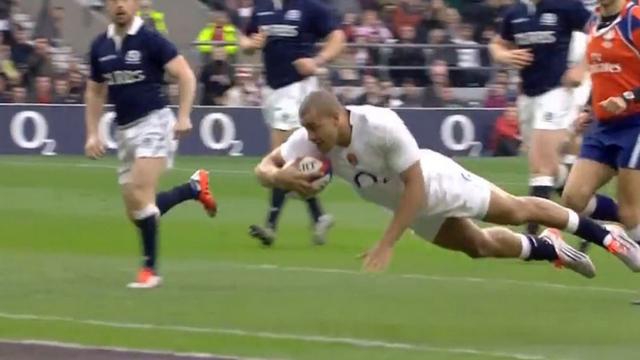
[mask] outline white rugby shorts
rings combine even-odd
[[[319,88],[317,77],[309,77],[303,80],[278,89],[267,89],[264,94],[263,115],[268,126],[273,129],[287,131],[293,130],[300,127],[299,108],[306,96]]]
[[[118,180],[119,184],[126,184],[131,182],[130,176],[133,164],[137,158],[166,158],[167,162],[167,169],[172,167],[175,154],[177,147],[177,142],[174,138],[174,132],[173,130],[176,119],[172,110],[168,108],[153,111],[144,117],[133,122],[133,123],[117,128],[115,136],[118,147],[118,158],[121,163],[118,169]]]
[[[441,154],[428,150],[422,150],[421,165],[427,191],[427,208],[417,218],[411,226],[415,234],[428,241],[433,241],[444,221],[448,218],[469,218],[481,220],[485,217],[489,207],[491,195],[491,183],[479,176],[472,173],[464,168],[453,160]]]
[[[559,87],[545,93],[535,96],[530,96],[522,95],[518,97],[518,115],[520,123],[521,133],[526,144],[529,143],[532,130],[559,130],[568,129],[575,119],[574,105],[573,90],[563,87]]]

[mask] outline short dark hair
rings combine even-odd
[[[342,106],[337,97],[332,93],[325,90],[319,90],[311,93],[304,99],[299,109],[299,116],[301,120],[311,113],[315,115],[321,115],[334,117],[338,116]]]

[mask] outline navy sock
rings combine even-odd
[[[272,190],[271,197],[270,208],[267,220],[267,226],[275,230],[277,226],[278,219],[286,199],[286,195],[287,191],[282,189],[274,188]]]
[[[142,219],[136,220],[135,223],[139,230],[142,241],[143,253],[144,257],[143,266],[155,270],[157,253],[157,230],[158,224],[156,215],[154,214]]]
[[[175,187],[167,191],[161,192],[156,195],[156,204],[159,210],[161,215],[165,214],[167,212],[176,205],[188,200],[197,199],[197,192],[190,183],[186,183]]]
[[[598,245],[606,249],[604,242],[608,235],[609,235],[609,231],[599,224],[593,220],[589,218],[584,217],[580,217],[578,225],[576,230],[574,234],[583,239],[587,241]]]
[[[584,214],[596,220],[609,221],[620,222],[618,211],[618,206],[616,202],[611,198],[607,196],[599,194],[596,194],[595,197],[596,204],[595,208],[591,214]]]
[[[310,213],[315,224],[316,223],[317,223],[319,219],[323,214],[323,211],[320,204],[318,199],[316,197],[312,197],[307,199],[306,200],[308,207]]]
[[[530,196],[542,198],[549,199],[553,190],[553,186],[543,186],[535,185],[530,187]],[[537,235],[539,231],[540,226],[536,223],[528,223],[527,226],[527,234],[532,235]]]
[[[531,249],[530,254],[526,259],[527,261],[536,260],[550,261],[554,261],[558,259],[558,255],[556,251],[555,247],[551,241],[543,237],[539,237],[530,235],[525,235],[530,244]]]

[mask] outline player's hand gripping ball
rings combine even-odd
[[[307,180],[315,191],[314,195],[320,192],[331,182],[332,176],[332,171],[331,162],[326,158],[320,159],[315,157],[308,156],[295,160],[297,163],[297,169],[302,174],[308,176]],[[296,192],[288,192],[289,196],[301,198],[304,197]]]

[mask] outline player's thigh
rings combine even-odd
[[[567,141],[569,137],[568,131],[564,129],[556,130],[532,129],[530,144],[528,155],[530,165],[532,172],[543,172],[544,174],[551,175],[555,172],[560,161],[560,157],[561,149]]]
[[[266,123],[271,129],[283,132],[291,132],[300,127],[299,108],[303,100],[313,87],[313,83],[307,79],[284,87],[279,89],[272,90],[265,99],[263,109],[263,113]],[[274,139],[272,137],[272,146],[275,147]],[[283,140],[280,136],[276,140]]]
[[[554,171],[559,159],[559,153],[562,146],[568,139],[569,134],[568,130],[573,120],[574,101],[570,90],[563,88],[556,88],[536,97],[534,102],[530,150],[530,161],[533,167],[542,167],[544,171],[550,169]]]
[[[466,218],[447,218],[442,224],[433,242],[437,246],[450,250],[464,252],[470,254],[474,253],[478,247],[478,245],[487,239],[487,235],[483,232],[481,228],[470,219]]]
[[[490,198],[488,208],[486,214],[482,220],[493,224],[504,225],[510,225],[516,223],[521,223],[525,220],[522,219],[526,202],[521,198],[511,194],[494,184],[491,184]]]
[[[523,146],[527,149],[530,147],[531,133],[533,128],[533,124],[535,104],[535,97],[531,97],[524,95],[520,95],[517,100],[518,119],[519,121],[520,133],[522,137]]]
[[[566,206],[576,211],[580,212],[584,210],[589,201],[596,191],[608,182],[616,174],[615,170],[605,164],[589,159],[579,158],[572,167],[564,188],[562,196],[562,203]]]

